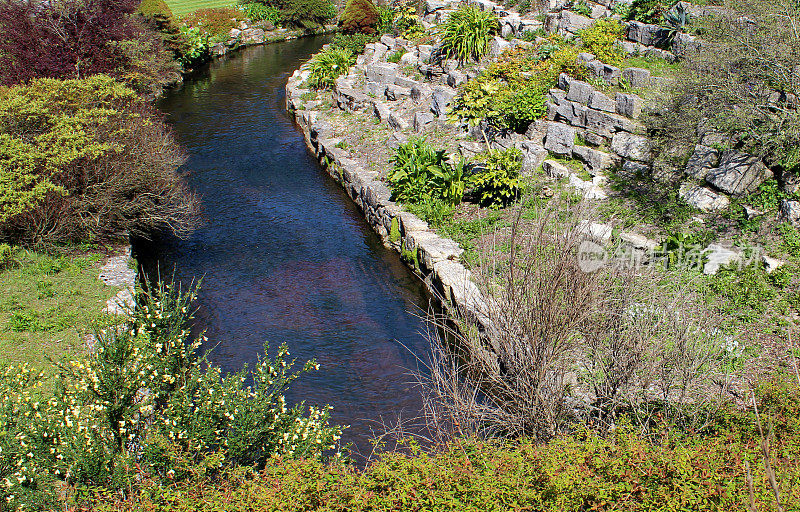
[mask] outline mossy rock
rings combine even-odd
[[[350,34],[360,33],[369,34],[375,34],[378,23],[380,18],[378,10],[371,0],[349,0],[340,18],[339,24],[343,33]]]

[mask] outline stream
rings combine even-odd
[[[292,404],[304,400],[310,405],[333,405],[332,422],[351,426],[344,431],[343,443],[351,443],[356,453],[370,453],[372,432],[381,432],[380,421],[392,422],[420,415],[420,396],[408,371],[419,367],[414,354],[426,354],[428,345],[420,333],[425,327],[417,315],[429,304],[423,284],[402,263],[397,254],[385,248],[342,189],[321,168],[305,146],[302,134],[285,110],[285,84],[289,75],[331,38],[322,36],[242,49],[191,75],[181,87],[168,92],[158,104],[189,156],[181,171],[187,173],[190,186],[201,198],[204,223],[188,240],[170,238],[134,242],[134,253],[148,276],[173,276],[185,287],[202,278],[195,329],[206,333],[212,361],[230,372],[255,363],[267,340],[272,354],[284,341],[299,364],[314,357],[321,369],[297,380],[286,397]]]

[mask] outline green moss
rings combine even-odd
[[[405,241],[403,241],[401,247],[401,259],[408,263],[412,265],[415,270],[420,271],[420,265],[418,256],[417,251],[411,250],[407,248]]]
[[[399,228],[399,222],[397,217],[393,217],[391,221],[390,229],[389,234],[389,238],[390,242],[395,243],[400,242],[401,238],[401,234]]]

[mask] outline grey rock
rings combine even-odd
[[[609,139],[618,131],[624,131],[632,133],[641,133],[645,130],[641,124],[619,115],[611,113],[590,109],[586,110],[586,128],[590,131]]]
[[[707,188],[689,183],[683,183],[679,190],[679,197],[688,204],[695,208],[706,212],[723,210],[728,207],[730,201],[726,196],[717,193]]]
[[[395,38],[385,34],[380,37],[380,42],[383,44],[390,50],[394,49],[396,45],[396,40]]]
[[[526,138],[536,143],[536,144],[543,145],[545,135],[546,137],[548,121],[538,120],[531,123],[528,128],[525,134]]]
[[[624,132],[618,132],[613,135],[611,147],[614,152],[627,159],[642,161],[648,161],[650,157],[650,148],[649,143],[646,137],[639,136]]]
[[[606,95],[599,91],[594,91],[589,99],[588,106],[591,108],[608,112],[615,112],[617,107],[617,103]]]
[[[706,181],[721,190],[731,194],[740,195],[753,192],[772,174],[759,158],[730,150],[723,152],[719,167],[710,171],[706,177]]]
[[[564,9],[560,15],[559,27],[560,31],[565,31],[574,34],[583,29],[587,28],[593,24],[595,20]]]
[[[419,82],[405,76],[398,75],[395,80],[395,85],[409,89],[413,88],[415,86],[419,85]]]
[[[500,56],[504,52],[512,48],[511,44],[500,36],[494,36],[490,43],[489,54],[491,57],[496,58]]]
[[[622,165],[622,169],[624,173],[632,177],[646,174],[650,168],[648,165],[630,160],[625,160]]]
[[[373,107],[373,113],[377,119],[381,122],[388,122],[389,117],[391,112],[387,105],[380,101],[375,101]]]
[[[577,80],[569,80],[568,84],[568,88],[566,96],[566,100],[574,101],[582,104],[587,105],[593,92],[595,92],[593,87],[587,83]]]
[[[622,115],[636,120],[641,115],[643,102],[639,96],[634,94],[618,93],[616,95],[616,112]]]
[[[127,253],[119,256],[110,257],[100,269],[99,278],[105,285],[115,287],[127,287],[134,286],[136,281],[136,270],[130,266],[131,258],[130,254]]]
[[[401,87],[397,85],[391,84],[386,87],[385,95],[387,99],[391,101],[395,101],[410,97],[411,95],[411,90],[408,88]]]
[[[420,62],[427,62],[429,61],[433,51],[433,45],[418,45],[419,59]]]
[[[415,132],[421,132],[435,121],[435,117],[432,113],[428,112],[416,112],[414,116],[413,123],[413,127]]]
[[[391,63],[381,63],[379,64],[375,64],[368,66],[365,73],[368,81],[384,84],[394,84],[398,73],[398,68],[397,64]]]
[[[588,131],[584,131],[583,134],[584,141],[588,144],[595,146],[599,146],[603,145],[607,140],[603,137],[593,132]]]
[[[797,227],[800,226],[800,201],[794,200],[782,199],[780,206],[779,219],[788,222]]]
[[[470,159],[474,157],[483,152],[484,152],[485,148],[483,144],[476,142],[467,141],[461,140],[458,144],[459,151],[463,157]]]
[[[336,101],[340,109],[350,112],[361,110],[368,104],[370,103],[370,99],[364,94],[349,88],[338,88],[336,91]]]
[[[390,112],[388,119],[388,124],[395,130],[405,130],[409,128],[409,123],[398,114],[394,112]]]
[[[762,258],[762,262],[767,273],[770,274],[776,270],[784,266],[786,262],[782,260],[770,257],[763,253]]]
[[[628,25],[627,35],[628,40],[637,42],[645,46],[654,46],[658,43],[667,41],[668,31],[656,25],[647,24],[637,21],[631,21]]]
[[[528,174],[533,172],[540,167],[548,155],[548,151],[543,146],[532,141],[524,141],[519,145],[523,155],[521,167],[521,172],[524,174]]]
[[[703,273],[707,275],[712,275],[716,274],[720,267],[737,262],[741,260],[741,253],[723,247],[717,244],[710,244],[703,252],[706,256],[707,260],[703,268]]]
[[[698,179],[705,179],[708,173],[719,165],[720,157],[720,152],[710,147],[698,144],[688,162],[685,170],[686,174]]]
[[[260,28],[250,28],[242,31],[240,35],[240,40],[245,44],[260,44],[264,42],[265,38],[265,31]]]
[[[381,98],[385,96],[387,85],[385,84],[375,82],[371,82],[367,81],[364,86],[365,93],[377,98]]]
[[[570,155],[574,146],[575,134],[575,129],[567,124],[552,122],[548,124],[544,147],[551,152],[562,155]]]
[[[438,116],[446,113],[446,107],[451,103],[457,92],[451,88],[442,86],[438,86],[433,90],[432,97],[431,111]]]
[[[425,13],[427,14],[432,13],[436,11],[441,9],[445,9],[449,4],[443,1],[437,0],[425,0]]]
[[[411,97],[415,102],[419,103],[427,101],[432,97],[433,93],[433,89],[426,84],[418,84],[411,87]]]
[[[560,105],[554,106],[550,105],[548,114],[554,114],[553,119],[558,121],[562,121],[573,126],[582,128],[586,126],[586,117],[588,108],[580,103],[564,100]]]
[[[607,64],[597,60],[586,62],[586,66],[597,76],[603,79],[607,83],[611,85],[616,85],[618,82],[621,75],[621,71],[620,68]]]
[[[456,88],[467,81],[467,78],[465,74],[457,70],[452,70],[447,73],[446,78],[447,76],[446,85]]]
[[[635,249],[650,251],[654,250],[658,247],[658,243],[656,241],[649,239],[643,235],[631,232],[622,232],[619,238],[625,243]]]
[[[544,160],[542,163],[542,168],[547,176],[554,178],[566,178],[572,174],[572,170],[568,167],[560,163],[553,160]]]
[[[553,104],[560,105],[566,98],[566,94],[563,90],[559,89],[550,89],[548,94],[548,98]]]
[[[576,230],[588,238],[592,239],[604,244],[609,242],[614,231],[610,225],[587,221],[581,221]]]
[[[610,154],[584,146],[575,145],[572,151],[572,155],[586,164],[590,173],[594,175],[598,174],[612,167],[615,163],[615,158]]]
[[[426,269],[431,270],[435,269],[435,264],[441,261],[452,260],[457,260],[463,252],[463,249],[454,241],[450,239],[440,237],[430,232],[430,235],[419,240],[418,243],[420,262]],[[416,236],[422,232],[418,232],[412,236]]]
[[[596,55],[588,52],[582,52],[578,54],[578,60],[585,62],[589,62],[590,61],[595,60]]]

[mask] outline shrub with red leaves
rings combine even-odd
[[[35,78],[81,78],[100,73],[110,73],[126,65],[126,56],[114,42],[136,39],[142,34],[142,27],[130,14],[134,12],[139,0],[64,0],[57,2],[43,2],[36,0],[0,0],[0,84],[8,85],[28,81]]]

